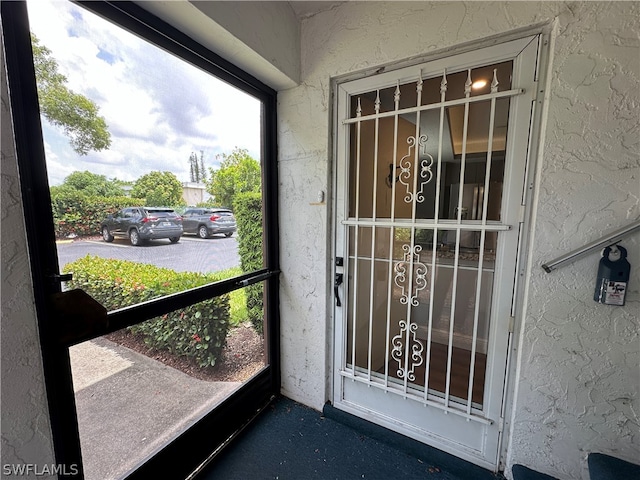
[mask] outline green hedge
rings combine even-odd
[[[244,272],[251,272],[264,268],[263,249],[262,202],[261,192],[246,192],[236,195],[234,202],[234,214],[237,220],[238,244],[238,249],[241,262],[241,267]],[[246,288],[248,317],[256,330],[261,333],[263,329],[263,284],[259,283]]]
[[[206,275],[194,273],[178,273],[168,269],[128,261],[107,259],[88,255],[65,266],[63,271],[67,273],[73,272],[73,279],[69,288],[81,288],[110,310],[124,307],[162,296],[207,284],[220,279],[220,274]],[[230,307],[228,295],[222,295],[144,322],[129,328],[134,332],[143,336],[146,344],[151,347],[168,351],[176,355],[191,357],[202,367],[215,365],[225,343],[230,323]]]
[[[73,234],[78,236],[95,235],[100,234],[100,224],[108,214],[114,214],[122,208],[144,204],[144,199],[128,197],[111,197],[89,196],[74,192],[53,192],[51,196],[55,233],[57,238],[63,238]]]

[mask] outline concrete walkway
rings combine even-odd
[[[196,379],[152,359],[102,338],[98,338],[75,346],[70,349],[82,452],[86,480],[120,479],[195,422],[241,385],[235,382],[208,382]]]

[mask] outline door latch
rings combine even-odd
[[[49,284],[54,291],[59,291],[60,287],[63,282],[69,282],[73,280],[73,273],[53,273],[55,274],[47,275],[46,277]]]
[[[339,294],[339,287],[343,282],[343,274],[341,273],[336,273],[335,275],[334,288],[334,292],[336,299],[336,306],[338,307],[342,307]]]
[[[72,280],[73,278],[73,274],[71,273],[68,273],[64,274],[56,274],[52,275],[52,279],[57,282],[67,282]]]

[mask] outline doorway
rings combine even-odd
[[[497,472],[504,414],[504,399],[510,341],[513,330],[516,269],[524,220],[525,188],[540,36],[532,36],[385,73],[340,83],[337,87],[335,268],[336,294],[334,316],[335,345],[333,402],[337,407]]]
[[[63,288],[66,282],[80,280],[79,268],[64,272],[56,240],[62,233],[70,243],[81,231],[61,232],[58,227],[62,224],[53,215],[52,194],[40,115],[43,110],[38,95],[34,57],[34,39],[30,37],[29,15],[25,2],[4,2],[1,7],[7,76],[32,276],[56,464],[65,466],[76,479],[91,476],[83,460],[88,447],[79,428],[78,393],[103,380],[93,368],[79,383],[80,373],[75,367],[73,350],[84,347],[83,357],[115,360],[108,375],[113,377],[129,369],[133,357],[127,357],[101,337],[148,326],[152,321],[177,333],[192,320],[223,327],[231,314],[230,297],[236,292],[253,293],[256,328],[262,331],[264,362],[220,402],[214,402],[209,390],[204,391],[205,400],[199,409],[188,407],[192,416],[148,449],[138,445],[133,449],[144,455],[124,472],[113,473],[112,477],[143,478],[167,477],[185,478],[202,466],[216,450],[272,400],[279,390],[278,315],[278,258],[277,181],[275,131],[275,91],[203,47],[135,4],[116,4],[105,2],[82,2],[57,5],[60,9],[73,8],[72,17],[81,19],[101,17],[116,25],[123,35],[126,30],[207,76],[243,92],[255,102],[259,128],[258,181],[262,187],[251,207],[259,212],[256,226],[259,261],[223,278],[209,277],[198,285],[177,277],[151,285],[142,282],[142,276],[159,266],[159,252],[191,242],[211,246],[211,238],[149,239],[143,247],[129,234],[127,240],[110,238],[111,231],[99,238],[92,239],[93,245],[120,251],[139,252],[119,267],[119,286],[132,263],[145,263],[143,269],[132,274],[138,279],[137,291],[150,293],[125,304],[113,303],[119,299],[100,285],[87,295],[88,287],[79,283],[72,289]],[[225,339],[200,328],[183,335],[183,345],[197,353],[207,352],[210,342],[218,349]],[[155,229],[179,219],[158,208],[139,222],[150,224]],[[98,427],[127,423],[116,401],[125,401],[110,391],[115,408],[105,413],[106,421]],[[114,50],[101,51],[99,57],[108,65],[117,65],[121,51],[112,43]],[[144,376],[129,375],[133,394],[145,381]],[[91,269],[108,282],[106,268]],[[139,415],[158,414],[158,408],[148,408]],[[119,261],[112,252],[107,258],[89,261]],[[142,394],[143,408],[154,392]],[[135,201],[136,205],[153,206],[147,196],[143,202]],[[80,30],[70,29],[70,37],[79,38]],[[121,91],[111,95],[122,97],[125,86],[120,84]],[[179,254],[175,251],[165,258],[174,260]],[[219,208],[216,220],[225,215]],[[209,365],[218,359],[210,355]],[[179,285],[174,291],[167,290],[173,285]],[[109,214],[102,208],[99,215]],[[200,355],[203,364],[208,359]]]

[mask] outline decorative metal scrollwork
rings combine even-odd
[[[417,298],[419,291],[423,290],[427,285],[427,276],[428,270],[426,266],[419,261],[419,255],[422,249],[422,245],[414,245],[412,253],[410,245],[406,244],[402,247],[404,251],[403,261],[397,263],[394,268],[396,273],[394,280],[395,284],[400,287],[402,291],[399,302],[406,305],[410,301],[412,306],[418,306],[419,302]],[[406,286],[407,280],[406,276],[407,272],[407,265],[413,265],[413,274],[414,285],[410,285],[408,289]]]
[[[422,249],[421,245],[414,245],[412,249],[407,243],[402,246],[404,252],[403,260],[395,265],[395,275],[394,282],[401,290],[400,303],[406,305],[419,306],[418,293],[427,286],[427,267],[419,261],[419,255]],[[423,363],[423,345],[416,339],[417,324],[403,319],[399,321],[400,333],[392,338],[392,346],[391,357],[398,362],[397,374],[399,378],[415,381],[414,369]],[[413,269],[411,279],[414,283],[409,286],[407,277],[408,269]],[[409,358],[405,359],[405,350],[410,352]]]
[[[400,333],[392,338],[393,348],[390,355],[398,362],[397,376],[402,379],[405,378],[410,381],[415,381],[415,369],[423,363],[423,345],[417,339],[415,333],[418,327],[416,323],[409,323],[404,320],[400,320],[399,324],[400,328]],[[410,357],[404,367],[405,361],[405,347],[410,349]]]
[[[425,198],[423,194],[425,185],[433,179],[433,174],[432,167],[434,163],[434,157],[426,152],[426,144],[428,137],[427,135],[420,135],[418,142],[414,136],[407,137],[408,149],[408,153],[400,159],[399,164],[400,173],[398,177],[398,181],[405,186],[406,192],[404,199],[405,203],[410,203],[414,201],[421,203]],[[416,192],[412,192],[413,188],[410,184],[411,174],[411,170],[413,166],[413,162],[411,158],[413,155],[412,150],[416,147],[416,143],[419,143],[420,157],[418,178],[419,187]]]

